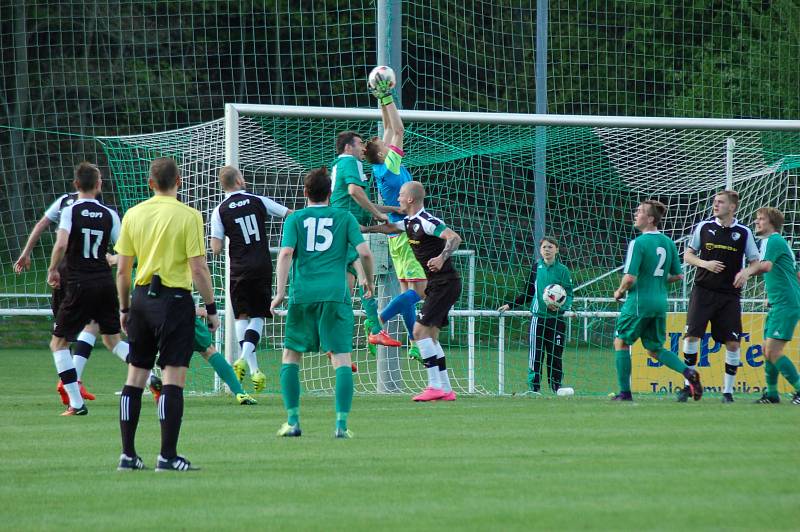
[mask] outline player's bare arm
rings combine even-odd
[[[356,251],[358,252],[365,279],[365,288],[364,297],[370,298],[375,291],[374,282],[374,270],[373,257],[366,242],[363,242],[356,246]]]
[[[32,250],[38,242],[43,232],[49,227],[52,222],[47,216],[43,216],[36,224],[33,229],[18,259],[14,264],[14,270],[16,274],[21,274],[23,270],[28,270],[31,264],[30,257]]]
[[[668,284],[672,284],[682,280],[684,278],[683,274],[675,274],[677,275],[672,275],[668,276],[667,281]]]
[[[276,292],[270,305],[270,309],[273,315],[276,308],[280,306],[286,297],[286,291],[291,263],[294,251],[294,248],[288,247],[282,247],[278,255],[276,262]]]
[[[384,141],[387,146],[390,144],[401,150],[403,149],[404,129],[404,125],[394,102],[381,107],[385,128],[388,121],[389,125],[389,131],[391,131],[391,138],[387,140],[387,133],[384,134]]]
[[[684,254],[684,259],[686,263],[696,267],[705,269],[714,273],[719,273],[725,269],[725,265],[720,261],[715,260],[711,261],[707,261],[699,258],[696,254],[695,250],[689,247],[687,247]]]
[[[210,274],[205,255],[190,257],[188,261],[191,272],[194,285],[197,290],[200,294],[207,308],[211,307],[215,308],[214,292]],[[220,321],[216,312],[209,312],[207,317],[208,327],[210,332],[214,332],[219,327]]]
[[[761,271],[759,265],[762,261],[758,260],[754,260],[749,262],[748,266],[736,274],[733,284],[735,288],[742,288],[746,284],[747,280],[754,275],[759,275],[767,272],[771,270],[772,264],[770,261],[769,269]]]
[[[432,258],[428,261],[428,266],[432,272],[436,272],[440,270],[446,261],[457,249],[462,241],[461,236],[451,229],[447,228],[441,233],[440,238],[446,240],[445,246],[440,255],[436,257]]]
[[[635,284],[637,277],[633,275],[629,274],[624,274],[619,286],[614,293],[614,300],[620,301],[624,298],[629,289]]]
[[[57,239],[52,251],[50,265],[48,269],[48,276],[47,281],[50,286],[54,288],[60,288],[60,275],[57,268],[63,259],[67,249],[69,235],[66,230],[60,229],[57,233]]]
[[[384,224],[369,226],[360,226],[361,232],[364,233],[378,233],[390,235],[392,234],[396,234],[404,229],[392,223],[386,223]]]
[[[215,255],[220,255],[223,250],[224,244],[222,239],[211,237],[210,241],[212,253]]]
[[[128,312],[130,309],[130,298],[131,276],[134,258],[126,255],[118,254],[116,283],[120,312],[120,324],[123,331],[127,332],[127,324]]]
[[[359,206],[366,211],[371,213],[376,220],[383,221],[388,221],[388,216],[379,210],[378,206],[371,202],[364,191],[365,190],[361,187],[352,183],[348,185],[348,193]]]
[[[740,288],[744,286],[749,278],[753,276],[757,276],[771,271],[773,264],[771,261],[762,261],[759,260],[755,261],[751,261],[747,268],[742,269],[735,277],[733,284],[735,288]]]

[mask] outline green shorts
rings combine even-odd
[[[198,317],[195,318],[194,330],[193,351],[201,353],[204,353],[213,342],[213,337],[206,324],[203,320]]]
[[[641,339],[643,346],[649,351],[659,352],[664,346],[666,335],[666,316],[644,317],[640,317],[628,314],[620,314],[616,322],[615,329],[615,337],[622,339],[628,346],[632,346],[638,339]]]
[[[787,341],[792,339],[794,330],[800,318],[800,309],[789,307],[774,306],[770,308],[765,322],[763,335],[764,339],[770,338]]]
[[[422,281],[426,280],[425,272],[423,268],[417,260],[408,242],[407,234],[404,232],[397,236],[388,238],[389,251],[396,273],[398,280],[407,282]]]
[[[348,353],[352,351],[354,320],[351,304],[340,302],[317,302],[304,304],[289,304],[285,325],[285,347],[298,353],[317,352]]]

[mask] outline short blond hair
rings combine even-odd
[[[715,196],[724,196],[733,204],[737,206],[739,205],[740,200],[738,192],[731,190],[724,190],[715,194]]]
[[[221,185],[224,190],[229,190],[235,188],[237,179],[241,176],[240,172],[236,167],[228,165],[223,167],[220,171],[219,178]]]
[[[775,231],[780,232],[783,226],[785,219],[784,215],[779,209],[772,207],[761,207],[756,212],[757,215],[762,214],[766,217],[775,230]]]

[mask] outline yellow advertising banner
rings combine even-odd
[[[741,338],[741,365],[737,372],[733,393],[761,393],[765,384],[763,346],[763,327],[766,313],[744,313],[742,317],[743,332]],[[649,356],[638,340],[632,349],[632,391],[637,392],[672,394],[685,385],[680,375],[659,363]],[[726,345],[717,343],[710,335],[710,325],[701,341],[697,368],[700,372],[705,391],[722,393]],[[686,317],[686,313],[667,313],[667,337],[664,347],[683,357],[683,338]],[[793,341],[787,344],[785,353],[798,367],[800,338],[796,329]],[[784,392],[794,391],[781,375],[779,379],[779,391]]]

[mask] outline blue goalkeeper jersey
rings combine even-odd
[[[386,158],[384,164],[377,164],[372,166],[374,176],[381,196],[385,205],[392,206],[399,206],[399,193],[403,184],[413,180],[410,174],[406,168],[402,163],[403,151],[393,145],[389,145]],[[404,219],[404,215],[395,213],[387,213],[391,222],[397,222]]]

